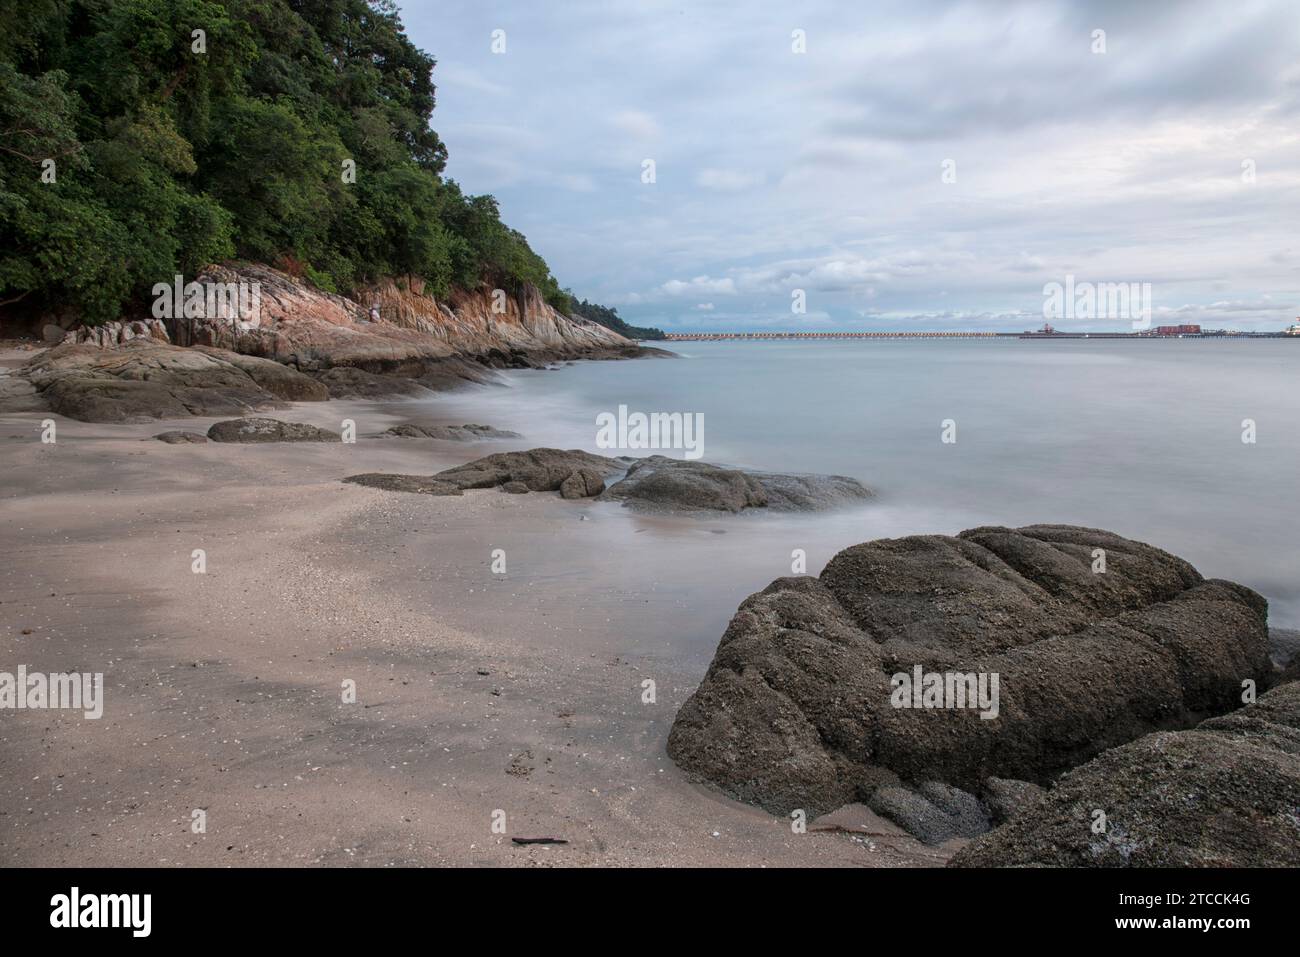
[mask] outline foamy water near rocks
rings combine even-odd
[[[752,508],[762,508],[772,511],[813,511],[860,502],[871,497],[871,492],[857,480],[844,476],[798,475],[726,468],[699,461],[682,460],[656,455],[634,461],[624,478],[601,495],[601,500],[617,501],[641,511],[725,511],[733,513]]]
[[[871,497],[871,492],[857,480],[841,476],[790,475],[725,468],[702,462],[675,460],[658,455],[643,459],[611,458],[581,451],[541,448],[528,451],[497,453],[428,477],[408,476],[413,479],[435,479],[466,489],[501,487],[513,493],[557,491],[566,499],[592,498],[619,503],[642,511],[680,513],[705,512],[738,512],[748,509],[775,511],[811,511],[860,502]],[[484,427],[459,427],[478,435]],[[409,435],[410,426],[399,426],[393,430]],[[403,483],[395,482],[390,487],[400,491]],[[418,429],[416,433],[431,433],[429,429]],[[439,432],[436,437],[452,437]]]

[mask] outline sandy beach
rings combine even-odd
[[[42,412],[0,416],[5,478],[0,510],[0,657],[33,670],[104,672],[105,714],[98,721],[59,711],[5,713],[0,729],[0,759],[7,784],[0,802],[0,864],[142,866],[411,865],[816,865],[893,867],[943,864],[959,844],[930,848],[889,825],[792,833],[790,823],[694,784],[664,754],[669,726],[708,664],[654,651],[655,608],[672,598],[611,569],[609,581],[527,562],[530,550],[556,557],[590,545],[602,522],[641,523],[613,505],[477,490],[457,498],[407,495],[344,484],[341,477],[368,470],[426,474],[528,441],[462,443],[377,437],[398,421],[453,425],[431,404],[332,401],[298,404],[274,415],[337,430],[345,417],[357,422],[357,444],[167,445],[150,437],[171,427],[205,431],[215,418],[128,425],[87,424],[56,416],[57,443],[40,442]],[[505,528],[517,543],[508,575],[492,574],[491,551]],[[513,838],[560,838],[568,844],[516,845]],[[194,810],[206,812],[206,833],[191,831]],[[206,573],[192,571],[193,550],[206,552]],[[345,681],[356,682],[357,703],[342,703]],[[644,680],[655,681],[655,703],[642,701]],[[493,812],[504,812],[504,833],[493,832]],[[696,522],[681,534],[710,534]]]

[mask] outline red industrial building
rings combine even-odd
[[[1183,324],[1185,325],[1167,326],[1159,326],[1154,330],[1156,335],[1176,335],[1201,334],[1201,327],[1196,324]]]

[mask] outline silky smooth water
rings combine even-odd
[[[489,387],[435,399],[439,412],[525,433],[525,447],[552,446],[616,454],[596,447],[596,415],[626,404],[631,411],[704,413],[704,461],[782,471],[837,473],[856,477],[879,493],[872,504],[846,512],[809,516],[747,515],[715,521],[714,536],[686,535],[679,526],[639,520],[635,529],[674,544],[658,557],[641,546],[632,574],[673,580],[682,588],[715,597],[699,633],[716,636],[737,599],[785,573],[794,547],[807,550],[811,574],[844,545],[880,537],[932,532],[953,533],[980,524],[1070,523],[1113,530],[1184,556],[1208,577],[1226,577],[1254,587],[1270,600],[1273,625],[1300,626],[1300,378],[1300,340],[1186,341],[1029,340],[720,342],[674,344],[680,359],[574,363],[556,371],[510,373],[507,388]],[[956,442],[941,442],[942,422],[956,422]],[[1242,442],[1245,419],[1255,421],[1256,442]]]

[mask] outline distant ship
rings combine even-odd
[[[1300,321],[1289,326],[1283,333],[1289,336],[1300,336]]]

